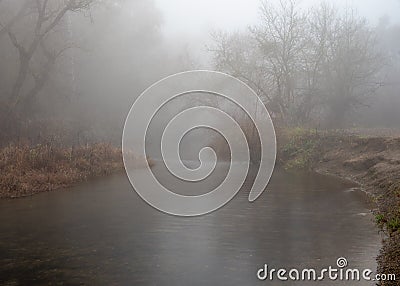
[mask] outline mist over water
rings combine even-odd
[[[334,267],[337,257],[346,257],[353,268],[371,268],[374,272],[381,239],[364,192],[355,191],[353,183],[311,172],[312,162],[331,162],[338,169],[355,171],[353,175],[388,189],[382,196],[393,205],[397,204],[398,142],[385,136],[400,136],[400,0],[379,1],[211,0],[0,0],[0,199],[0,224],[0,285],[88,284],[92,285],[257,285],[256,271],[266,263],[274,267]],[[392,214],[384,204],[375,219],[398,229],[398,208]],[[224,79],[208,80],[207,76],[191,80],[185,75],[209,73],[236,81],[235,89]],[[178,80],[168,85],[161,83],[176,76]],[[171,207],[168,212],[154,203],[158,198],[160,205]],[[384,136],[371,143],[368,136]],[[296,171],[283,171],[282,167],[297,167]],[[222,192],[207,196],[221,186]],[[277,169],[268,185],[276,162]],[[361,285],[347,281],[342,285]],[[322,150],[326,142],[330,150]]]
[[[202,14],[208,4],[193,3],[191,10],[184,11],[190,6],[189,2],[119,1],[82,1],[91,4],[67,13],[36,47],[29,59],[29,69],[21,65],[18,45],[27,50],[34,41],[35,7],[30,4],[24,9],[33,11],[32,17],[18,16],[24,2],[4,0],[0,3],[1,32],[0,37],[1,56],[0,81],[0,97],[5,106],[18,102],[11,117],[2,111],[2,142],[7,138],[24,138],[37,142],[44,138],[77,144],[93,141],[105,140],[119,145],[123,123],[130,106],[142,91],[151,84],[169,74],[190,69],[203,68],[223,71],[238,77],[250,85],[279,119],[284,117],[279,112],[284,112],[285,121],[304,122],[311,126],[346,127],[360,126],[395,127],[400,123],[397,110],[398,102],[400,59],[398,36],[400,30],[398,18],[390,12],[397,10],[399,3],[391,1],[379,8],[371,2],[354,2],[353,8],[338,2],[335,8],[329,1],[325,15],[333,23],[341,20],[343,25],[353,25],[356,30],[349,36],[352,44],[348,47],[333,46],[335,42],[327,43],[326,55],[331,54],[324,65],[317,66],[315,53],[305,57],[306,50],[315,48],[304,46],[300,34],[293,38],[304,53],[289,54],[287,68],[282,67],[281,95],[277,94],[277,82],[270,65],[280,58],[273,59],[268,52],[261,52],[253,40],[261,36],[263,27],[268,24],[260,10],[261,2],[217,3],[209,7],[210,13]],[[324,17],[318,0],[295,4],[298,27],[305,25],[304,31],[317,15]],[[339,75],[348,73],[332,67],[346,63],[346,58],[365,53],[362,66],[357,66],[357,59],[348,63],[352,68],[345,82]],[[305,86],[302,78],[311,72],[314,65],[318,72],[307,80],[312,86]],[[316,30],[307,32],[315,38],[307,40],[309,45],[323,35]],[[284,13],[276,2],[268,12]],[[55,61],[48,61],[47,52],[55,53]],[[192,39],[186,39],[191,32],[203,35]],[[200,5],[197,16],[193,15],[196,5]],[[302,17],[305,13],[310,15],[305,23]],[[334,58],[335,50],[341,53],[340,57]],[[346,13],[354,18],[341,19]],[[17,75],[23,73],[23,78],[17,82]],[[368,50],[356,51],[363,45]],[[184,101],[196,104],[196,99]],[[180,18],[181,14],[193,19]],[[200,23],[210,23],[211,28]],[[265,40],[269,41],[268,35],[264,33]],[[51,23],[43,22],[43,28]],[[277,48],[283,44],[276,41]],[[242,18],[237,16],[242,13],[246,16]],[[227,58],[220,58],[224,52]],[[364,25],[363,17],[367,17]]]
[[[0,282],[39,285],[60,279],[66,283],[105,284],[179,285],[183,284],[204,285],[209,283],[223,285],[257,285],[264,283],[282,286],[282,281],[257,281],[256,271],[266,263],[271,267],[314,267],[319,270],[330,265],[335,266],[337,257],[344,256],[349,260],[349,267],[376,269],[374,258],[377,254],[379,236],[369,217],[359,214],[369,212],[363,194],[348,191],[352,184],[324,176],[305,174],[292,174],[277,170],[267,191],[259,200],[251,204],[247,200],[249,185],[245,185],[234,200],[220,210],[207,215],[193,218],[174,217],[157,211],[144,202],[132,191],[126,176],[118,176],[89,182],[70,191],[41,194],[28,199],[0,202],[0,260],[3,266],[0,272]],[[196,194],[203,189],[197,186],[174,185],[178,192],[186,194]],[[155,170],[166,184],[173,184],[177,181],[169,181],[169,174],[156,166]],[[367,282],[342,281],[342,285],[375,285]],[[323,281],[324,285],[338,285],[339,281]],[[30,222],[41,221],[41,229]],[[35,257],[34,262],[28,261],[29,257]],[[218,171],[217,175],[224,175]]]

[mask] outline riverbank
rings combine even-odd
[[[374,211],[376,222],[381,229],[386,234],[380,254],[377,259],[379,273],[396,274],[396,277],[400,277],[400,137],[368,137],[340,132],[323,132],[314,130],[294,129],[285,129],[277,132],[279,145],[278,163],[287,169],[311,169],[321,173],[334,175],[354,181],[361,185],[374,202],[376,207]],[[383,283],[380,285],[400,285],[400,279],[396,281]]]
[[[112,146],[109,144],[99,143],[85,146],[66,148],[56,147],[44,144],[32,146],[26,145],[10,145],[0,149],[0,198],[14,198],[27,196],[42,192],[63,188],[92,177],[103,176],[122,170],[123,168],[121,149]]]

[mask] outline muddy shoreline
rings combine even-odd
[[[394,274],[400,278],[400,137],[368,137],[340,132],[321,132],[314,130],[294,129],[296,130],[282,130],[278,132],[279,151],[278,163],[287,169],[309,169],[324,174],[331,175],[355,182],[365,191],[372,201],[372,208],[378,228],[385,234],[380,254],[377,258],[378,266],[378,273]],[[400,279],[396,281],[383,282],[379,285],[400,285]]]

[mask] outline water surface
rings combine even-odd
[[[282,285],[310,285],[310,282],[285,283],[257,281],[256,271],[266,263],[272,267],[301,268],[335,266],[336,258],[343,256],[348,259],[350,267],[369,268],[376,270],[375,258],[378,252],[380,238],[371,218],[365,198],[361,193],[352,191],[352,184],[334,178],[311,173],[297,174],[276,171],[267,190],[254,204],[247,201],[249,185],[245,186],[232,201],[218,211],[203,216],[191,218],[174,217],[157,211],[143,202],[133,190],[124,174],[89,181],[68,190],[41,194],[27,198],[0,201],[0,284],[11,285]],[[366,282],[334,282],[324,281],[320,285],[367,285]]]

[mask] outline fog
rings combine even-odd
[[[36,143],[44,141],[59,144],[83,144],[96,141],[106,141],[119,145],[124,121],[132,102],[151,84],[170,74],[191,69],[207,69],[225,72],[241,79],[255,90],[269,110],[276,124],[299,125],[315,128],[345,128],[362,127],[397,128],[400,124],[399,106],[400,68],[400,1],[336,1],[330,1],[324,6],[320,0],[297,1],[290,15],[290,1],[193,1],[176,0],[170,1],[109,0],[47,1],[0,0],[0,60],[1,144],[16,140]],[[294,17],[298,31],[292,42],[294,48],[284,57],[277,56],[285,43],[276,38],[268,21],[281,17]],[[274,8],[270,19],[260,9],[262,3]],[[313,61],[319,50],[325,55],[320,62]],[[278,53],[265,50],[266,45],[273,45]],[[340,78],[346,71],[352,77]],[[352,43],[346,45],[345,36]],[[191,102],[187,98],[182,107]],[[317,26],[326,20],[326,26]],[[319,28],[327,29],[323,35]]]
[[[250,285],[275,280],[268,267],[307,267],[290,278],[294,281],[315,280],[316,269],[321,269],[322,286],[338,282],[324,276],[326,266],[346,270],[346,285],[359,285],[354,266],[378,280],[400,275],[400,0],[45,0],[0,0],[0,264],[0,285]]]

